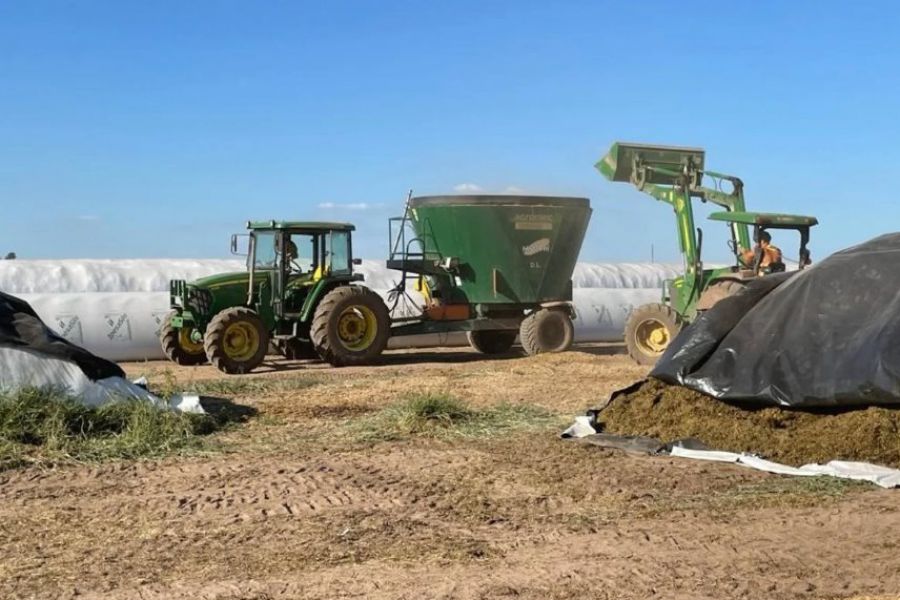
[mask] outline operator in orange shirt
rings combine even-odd
[[[756,252],[761,251],[762,255],[759,267],[766,270],[783,270],[782,253],[780,249],[771,244],[771,235],[766,231],[760,231],[758,236],[756,248],[744,250],[741,253],[742,262],[746,265],[752,267],[754,263]]]

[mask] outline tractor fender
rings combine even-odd
[[[300,319],[302,323],[309,323],[312,319],[315,312],[316,308],[323,297],[329,292],[338,287],[349,285],[355,279],[347,278],[335,278],[323,279],[316,283],[310,291],[302,307]]]

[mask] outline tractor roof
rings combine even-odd
[[[321,231],[354,231],[355,227],[353,224],[341,222],[319,222],[297,221],[280,221],[270,220],[268,221],[247,221],[247,228],[251,230],[284,230]]]
[[[769,228],[783,228],[788,229],[792,228],[813,226],[818,224],[817,218],[808,216],[772,213],[742,212],[730,212],[725,211],[711,213],[708,219],[750,225],[757,225]]]

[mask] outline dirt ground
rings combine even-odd
[[[390,353],[384,366],[335,370],[311,363],[278,363],[245,379],[262,383],[243,387],[225,381],[222,396],[256,413],[244,423],[215,435],[210,451],[160,460],[17,469],[0,473],[0,598],[207,599],[386,598],[883,598],[900,596],[900,492],[824,479],[789,479],[730,465],[632,455],[558,439],[559,430],[574,415],[602,403],[611,392],[645,375],[614,347],[592,347],[560,355],[487,360],[467,351]],[[517,404],[542,407],[559,416],[558,423],[497,436],[407,438],[393,441],[361,441],[348,434],[349,426],[413,391],[449,392],[477,407]],[[130,376],[147,375],[153,385],[186,389],[198,381],[223,379],[212,368],[178,368],[165,363],[124,364]],[[291,384],[265,386],[278,378]]]

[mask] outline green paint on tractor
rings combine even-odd
[[[511,304],[535,306],[546,302],[571,301],[571,277],[585,234],[590,215],[589,202],[583,198],[500,196],[433,196],[413,198],[410,202],[411,224],[417,237],[419,250],[422,254],[422,265],[408,265],[427,275],[432,292],[449,303],[489,306]]]
[[[626,324],[625,340],[632,358],[643,364],[653,364],[684,325],[695,319],[698,313],[712,307],[718,300],[738,291],[748,281],[773,270],[784,270],[783,264],[762,268],[762,250],[751,246],[751,240],[757,240],[768,229],[796,230],[800,237],[798,264],[801,269],[810,262],[807,246],[810,228],[818,223],[815,217],[773,213],[755,213],[746,210],[743,183],[740,178],[705,169],[705,152],[700,148],[665,146],[616,142],[595,166],[609,181],[629,183],[659,201],[671,206],[675,215],[679,247],[684,259],[684,273],[666,284],[661,302],[636,308]],[[726,223],[731,235],[730,243],[735,263],[725,268],[705,269],[702,260],[702,229],[696,227],[693,211],[693,200],[713,203],[726,210],[709,215],[711,220]],[[754,258],[749,264],[743,257],[752,250]],[[713,183],[712,187],[705,186],[705,179]]]
[[[392,238],[388,267],[399,272],[390,310],[379,295],[362,285],[362,275],[354,273],[351,236],[356,227],[349,223],[294,221],[248,221],[247,272],[221,274],[192,281],[170,281],[172,311],[161,329],[161,343],[169,359],[182,364],[197,364],[208,360],[226,373],[246,373],[260,365],[270,346],[290,358],[321,358],[336,366],[371,363],[381,354],[390,336],[465,331],[476,350],[490,354],[508,351],[517,336],[528,354],[566,350],[574,339],[571,276],[590,216],[588,199],[521,196],[487,197],[456,196],[409,198],[403,218],[390,220],[400,224],[397,239]],[[398,300],[405,295],[408,278],[416,280],[426,300],[418,315],[392,318]],[[232,237],[232,252],[237,252],[239,236]]]

